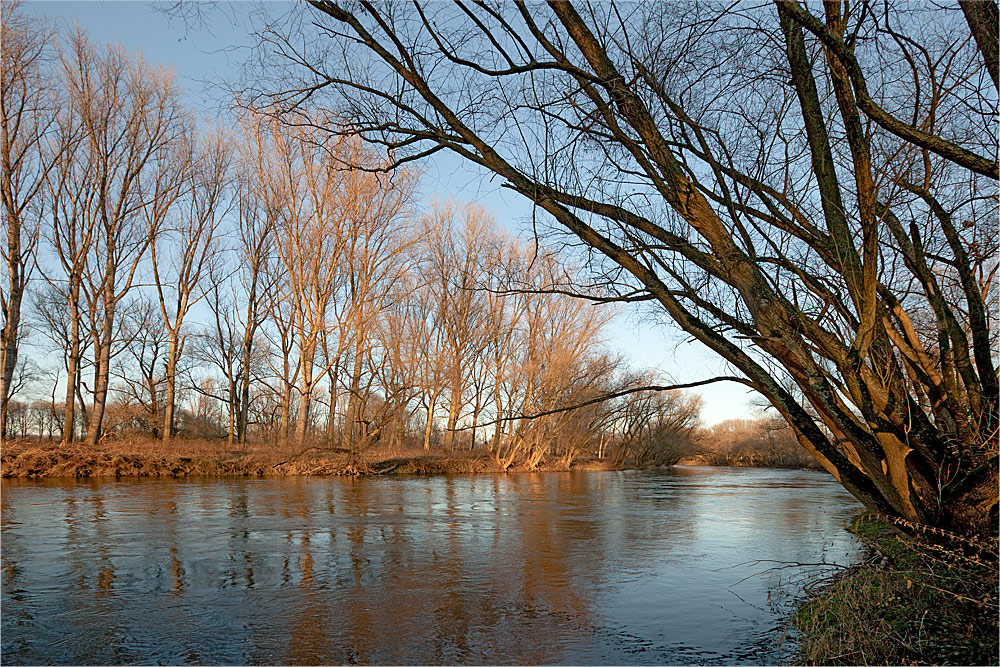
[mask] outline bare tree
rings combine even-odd
[[[218,261],[220,249],[216,232],[221,217],[225,214],[226,194],[229,179],[230,155],[224,134],[214,133],[203,137],[199,145],[190,148],[191,154],[178,152],[178,163],[172,167],[189,176],[183,193],[177,190],[179,200],[173,217],[177,223],[169,229],[162,229],[168,217],[151,206],[146,208],[150,227],[150,261],[161,314],[168,336],[168,348],[166,358],[166,389],[162,438],[168,443],[173,433],[176,396],[176,373],[178,361],[184,350],[186,336],[182,332],[185,316],[211,286],[205,284],[213,274],[212,267]],[[171,247],[175,250],[163,258],[162,246]],[[188,159],[192,164],[183,164]]]
[[[456,427],[468,399],[475,367],[481,364],[481,357],[488,343],[490,332],[486,326],[485,272],[487,268],[486,254],[495,250],[491,235],[497,224],[481,207],[467,205],[460,209],[452,203],[445,202],[434,206],[428,217],[424,257],[420,271],[433,300],[431,311],[435,316],[435,324],[440,330],[445,378],[448,388],[448,414],[444,440],[445,450],[453,448]]]
[[[192,340],[192,357],[203,367],[218,369],[225,381],[226,394],[218,398],[227,406],[228,425],[227,430],[227,440],[231,444],[239,440],[238,431],[242,407],[241,402],[242,392],[240,386],[242,375],[240,366],[241,354],[241,343],[234,301],[227,292],[220,279],[213,279],[211,288],[207,291],[206,304],[212,314],[213,323],[200,331]]]
[[[68,301],[67,294],[55,281],[43,288],[35,292],[34,311],[39,322],[37,328],[52,344],[62,357],[63,369],[67,371],[68,379],[64,386],[64,402],[59,404],[63,422],[60,428],[60,441],[65,444],[74,441],[77,421],[82,421],[85,425],[88,420],[86,405],[83,400],[80,378],[81,361],[86,357],[89,347],[89,339],[80,335],[80,309],[72,307],[73,301]],[[56,404],[55,395],[57,387],[53,386],[52,404]],[[53,379],[55,385],[60,381],[58,372]],[[77,412],[75,403],[79,403],[81,413]],[[73,404],[68,406],[65,401]]]
[[[309,421],[313,392],[326,373],[326,367],[316,373],[316,355],[321,342],[326,339],[333,302],[345,277],[341,270],[344,259],[344,242],[342,214],[337,196],[337,175],[323,148],[303,129],[275,132],[272,125],[269,129],[270,151],[259,150],[258,177],[264,187],[268,201],[275,212],[273,232],[276,252],[285,277],[286,295],[298,351],[299,404],[295,430],[295,444],[302,447]]]
[[[390,449],[404,445],[410,436],[410,426],[420,406],[418,399],[421,393],[421,378],[425,377],[421,353],[427,319],[425,313],[413,305],[413,299],[418,279],[413,271],[396,286],[396,292],[392,299],[398,306],[386,310],[378,320],[376,337],[380,344],[377,354],[379,361],[372,364],[376,381],[381,388],[383,408],[375,429],[389,429],[385,436],[380,430],[376,435],[380,439],[387,442]]]
[[[426,288],[426,282],[415,293],[409,305],[413,313],[414,324],[412,332],[415,343],[416,381],[420,389],[419,400],[425,415],[423,446],[425,450],[430,449],[439,400],[445,389],[447,374],[443,329],[437,324],[441,317],[440,309],[441,302],[435,299],[432,291]]]
[[[259,367],[263,355],[258,333],[267,313],[261,302],[261,297],[269,293],[273,286],[266,280],[269,275],[267,267],[272,258],[270,249],[275,211],[260,194],[260,184],[254,177],[253,160],[251,156],[241,153],[236,180],[236,194],[239,238],[235,252],[240,264],[234,289],[234,299],[238,291],[243,300],[242,317],[233,317],[233,322],[238,322],[241,333],[239,347],[237,371],[233,377],[227,376],[233,390],[229,398],[234,413],[235,438],[240,443],[246,442],[251,400],[251,384],[255,377],[255,368]],[[221,336],[222,329],[216,308],[217,330]],[[230,427],[229,437],[232,442],[234,429]],[[252,150],[252,145],[244,145],[244,150]]]
[[[998,378],[991,349],[997,327],[985,304],[996,266],[997,90],[987,72],[992,44],[978,45],[958,7],[826,3],[821,9],[791,0],[768,6],[689,4],[633,6],[625,13],[616,5],[349,5],[318,0],[309,4],[323,39],[285,38],[273,30],[262,37],[283,56],[273,70],[261,86],[290,112],[303,97],[337,106],[325,123],[332,133],[357,133],[390,149],[398,164],[446,149],[494,173],[583,249],[608,283],[590,298],[647,301],[740,371],[792,426],[800,444],[867,507],[912,522],[959,531],[996,530]]]
[[[545,416],[516,421],[510,436],[503,444],[498,458],[505,468],[522,457],[529,467],[535,467],[550,451],[574,417],[573,412],[558,409],[577,404],[577,397],[585,394],[600,378],[590,372],[595,368],[588,357],[599,347],[601,329],[614,313],[606,309],[597,311],[591,304],[550,289],[564,269],[552,253],[538,255],[524,247],[522,256],[529,257],[518,281],[528,288],[522,290],[523,304],[514,315],[516,330],[514,364],[509,367],[506,379],[507,402],[519,416],[541,414]]]
[[[85,139],[82,124],[78,122],[74,114],[64,109],[58,118],[57,141],[61,149],[47,181],[47,189],[52,205],[52,219],[47,236],[58,262],[58,268],[44,274],[52,292],[38,302],[44,306],[42,313],[52,332],[56,332],[65,344],[65,361],[67,373],[64,397],[63,435],[62,444],[69,444],[75,439],[77,418],[76,408],[79,403],[85,428],[89,423],[89,414],[82,396],[81,376],[90,342],[87,332],[82,299],[82,289],[87,258],[95,241],[97,217],[85,213],[92,203],[94,194],[92,190],[78,187],[90,165],[77,155],[87,155],[79,146]],[[61,299],[68,317],[68,326],[56,326],[62,319],[51,315],[62,310],[63,305],[56,305],[53,295],[58,295]]]
[[[12,394],[12,382],[18,359],[19,342],[22,335],[21,308],[38,238],[46,175],[52,166],[53,149],[48,140],[56,116],[57,96],[45,72],[45,62],[52,35],[47,25],[22,15],[20,1],[5,2],[2,11],[0,94],[0,192],[3,198],[6,232],[6,241],[1,251],[7,273],[7,285],[0,295],[0,307],[3,313],[3,328],[0,334],[0,438],[6,433],[7,406]]]
[[[733,419],[724,421],[702,430],[695,449],[700,459],[712,465],[737,465],[781,467],[815,467],[816,463],[797,443],[792,429],[779,417],[772,416],[755,419]]]
[[[165,372],[169,346],[169,334],[155,304],[146,298],[130,304],[121,317],[121,334],[117,337],[125,354],[114,355],[113,371],[119,381],[115,387],[119,404],[130,408],[132,425],[141,432],[159,436],[165,409],[166,381]]]
[[[695,395],[685,395],[679,392],[636,392],[624,398],[622,408],[615,421],[614,429],[617,433],[615,457],[622,462],[629,458],[637,467],[672,465],[686,455],[693,453],[693,443],[700,413],[700,397]],[[645,384],[654,384],[655,378],[645,378]]]
[[[176,163],[177,149],[186,143],[187,119],[179,105],[179,94],[169,73],[130,58],[119,46],[100,54],[81,33],[71,40],[61,70],[68,97],[61,122],[65,134],[77,139],[62,155],[54,185],[49,188],[55,201],[54,242],[66,275],[64,293],[73,314],[77,336],[82,301],[86,306],[87,328],[93,344],[93,408],[87,431],[87,444],[95,445],[101,435],[104,407],[107,402],[116,313],[120,302],[129,294],[142,261],[151,242],[149,217],[165,216],[187,173]],[[67,381],[67,426],[73,422],[69,387],[76,385],[75,367]]]
[[[279,396],[280,414],[277,437],[278,442],[281,447],[287,446],[293,408],[292,399],[296,387],[301,366],[294,357],[295,347],[295,332],[294,303],[287,279],[279,262],[273,262],[267,265],[269,289],[262,296],[262,303],[271,326],[263,331],[272,351],[276,348],[279,357],[276,361],[273,354],[266,355],[265,360],[271,371],[270,378],[277,378],[279,388],[269,387],[272,392]]]
[[[518,348],[518,315],[524,311],[529,295],[525,290],[511,289],[511,276],[521,276],[527,264],[522,256],[523,250],[515,240],[509,239],[500,244],[499,251],[489,266],[490,278],[487,293],[487,328],[491,333],[491,338],[485,352],[484,360],[487,370],[491,408],[494,417],[493,432],[490,449],[494,456],[499,456],[506,429],[512,425],[517,408],[512,400],[505,400],[504,387],[514,374],[520,352]]]
[[[398,307],[394,300],[397,285],[409,271],[408,250],[416,240],[413,230],[411,211],[413,193],[416,186],[416,174],[404,168],[385,175],[385,162],[358,141],[353,139],[337,157],[340,163],[354,165],[352,169],[342,170],[339,201],[344,216],[345,262],[343,268],[348,278],[343,297],[343,322],[350,333],[340,337],[351,340],[351,361],[344,429],[346,436],[352,444],[360,442],[364,404],[368,392],[362,385],[364,362],[378,318],[388,309]]]

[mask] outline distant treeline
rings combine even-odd
[[[817,462],[797,443],[793,431],[783,419],[775,417],[764,417],[757,419],[731,419],[698,431],[696,440],[692,449],[694,455],[688,460],[708,465],[759,467],[819,468]]]

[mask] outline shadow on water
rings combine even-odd
[[[815,472],[713,468],[678,468],[672,471],[448,476],[425,478],[331,478],[132,480],[112,482],[4,481],[2,497],[2,651],[4,663],[120,664],[125,662],[335,664],[724,664],[774,662],[788,655],[782,623],[796,591],[787,570],[767,571],[772,562],[847,563],[856,557],[857,545],[842,525],[858,506],[833,480]]]

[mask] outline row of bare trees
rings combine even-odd
[[[296,211],[278,225],[243,224],[243,250],[266,247],[258,261],[245,262],[228,281],[215,285],[208,299],[216,324],[197,337],[195,358],[215,367],[214,380],[197,390],[217,399],[217,422],[230,441],[267,440],[299,448],[312,442],[361,451],[376,443],[395,448],[489,449],[504,468],[518,462],[532,466],[551,453],[570,461],[581,452],[614,455],[648,464],[681,441],[698,420],[698,402],[679,395],[637,391],[613,401],[592,401],[620,389],[644,384],[598,344],[607,314],[551,288],[564,280],[565,268],[556,257],[505,233],[482,207],[445,202],[435,204],[414,223],[406,208],[411,176],[396,173],[394,187],[407,188],[378,200],[372,184],[362,200],[372,213],[345,220],[334,213],[315,217],[312,207],[343,186],[348,194],[361,187],[355,180],[386,178],[355,171],[339,186],[308,178],[301,181],[320,188],[303,207],[293,205],[294,190],[269,193],[268,211]],[[303,152],[315,144],[299,128],[274,141],[280,146],[291,137]],[[283,183],[299,183],[286,154]],[[303,214],[323,232],[308,231]],[[345,174],[331,169],[325,178],[343,179]],[[658,432],[649,425],[659,418],[662,427]],[[343,143],[332,150],[359,149]],[[346,212],[354,197],[337,207]],[[253,232],[273,239],[264,244]],[[297,234],[282,231],[296,224]]]
[[[176,363],[183,350],[182,326],[218,246],[214,238],[226,201],[230,157],[221,134],[199,132],[190,113],[184,109],[171,73],[126,53],[121,47],[96,47],[78,32],[57,49],[51,35],[15,13],[16,6],[6,5],[4,18],[3,183],[7,219],[9,291],[5,300],[3,399],[6,406],[23,330],[21,323],[28,274],[38,266],[37,310],[46,323],[44,331],[64,356],[64,438],[74,439],[77,409],[82,409],[88,443],[100,439],[117,355],[122,351],[126,312],[134,307],[140,286],[151,288],[167,336],[164,432],[168,437],[173,417]]]
[[[488,448],[504,467],[556,454],[569,461],[584,450],[648,463],[672,462],[673,452],[697,422],[698,402],[673,393],[631,392],[606,403],[599,398],[643,383],[600,345],[608,313],[559,291],[571,272],[558,256],[505,232],[483,208],[441,200],[419,211],[416,171],[396,166],[354,137],[331,137],[310,122],[288,125],[244,105],[232,130],[215,129],[186,109],[170,73],[116,47],[99,47],[78,32],[63,40],[6,4],[3,27],[3,183],[7,225],[2,431],[95,444],[103,437],[139,432],[170,441],[177,433],[261,441],[299,448],[314,444],[362,451],[376,442],[394,447]],[[48,399],[10,404],[25,369],[37,369],[35,388]]]

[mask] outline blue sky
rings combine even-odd
[[[249,14],[260,10],[256,3],[230,3],[206,4],[202,24],[186,25],[179,19],[156,11],[150,2],[119,1],[31,2],[26,9],[72,27],[75,21],[98,43],[117,41],[132,50],[140,49],[148,61],[172,66],[191,106],[209,117],[217,116],[226,97],[218,82],[237,78],[253,42],[245,27],[253,18]],[[609,328],[608,345],[624,353],[635,368],[657,368],[677,382],[688,382],[730,373],[715,355],[698,342],[686,342],[686,335],[649,312],[634,308],[622,311]],[[492,210],[499,221],[515,231],[530,231],[531,208],[526,199],[500,188],[498,183],[453,157],[443,157],[424,162],[423,189],[425,196],[451,196],[461,200],[474,201]],[[704,400],[703,420],[706,424],[749,416],[754,410],[752,403],[758,396],[739,384],[719,383],[698,389]],[[282,12],[289,4],[274,2],[265,7]]]

